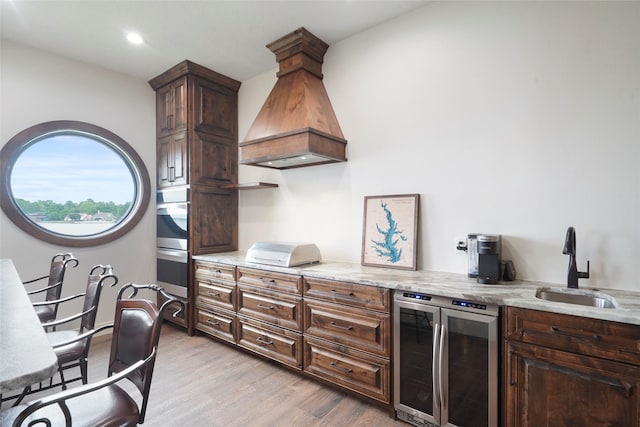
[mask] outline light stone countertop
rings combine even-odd
[[[7,259],[0,259],[0,394],[12,391],[20,392],[25,387],[46,380],[57,372],[57,357],[38,318],[19,276],[11,260]]]
[[[244,251],[231,252],[194,256],[193,259],[291,274],[330,280],[343,281],[392,289],[420,292],[436,295],[473,301],[531,309],[619,322],[640,325],[640,292],[601,288],[596,289],[583,287],[576,292],[589,291],[595,294],[602,293],[612,296],[617,308],[599,308],[542,300],[535,297],[536,290],[540,287],[558,288],[569,293],[577,291],[566,289],[566,285],[550,283],[525,281],[501,282],[495,285],[482,285],[462,274],[426,271],[410,271],[363,266],[359,264],[327,261],[317,264],[310,264],[289,268],[246,262]]]

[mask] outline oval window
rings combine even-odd
[[[76,247],[97,245],[109,242],[125,234],[137,224],[148,207],[150,192],[149,176],[142,161],[135,151],[122,139],[108,130],[87,123],[72,121],[56,121],[37,125],[23,131],[14,137],[2,148],[1,155],[3,180],[1,205],[4,212],[18,227],[37,238],[50,243]]]

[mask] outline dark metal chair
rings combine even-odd
[[[87,281],[85,293],[75,295],[66,299],[67,301],[84,296],[84,301],[82,311],[69,317],[45,324],[47,326],[58,326],[80,319],[79,329],[48,332],[47,336],[56,354],[58,361],[58,368],[61,382],[57,384],[50,384],[46,389],[60,385],[64,391],[67,383],[79,380],[86,384],[88,380],[87,371],[87,362],[92,336],[106,328],[94,329],[102,289],[104,285],[108,284],[113,287],[118,283],[118,279],[113,273],[111,265],[96,265],[90,271]],[[65,380],[64,371],[79,366],[81,375],[73,379]]]
[[[134,426],[144,423],[162,321],[162,315],[169,305],[176,303],[181,305],[174,316],[184,309],[183,303],[165,293],[158,285],[143,285],[127,284],[120,290],[116,304],[110,356],[107,377],[101,381],[71,389],[25,404],[10,408],[0,413],[0,425],[14,427],[40,424],[48,426]],[[151,300],[135,298],[139,289],[149,289],[163,295],[168,300],[159,308]],[[115,383],[126,379],[135,385],[141,396],[136,398]],[[128,290],[130,294],[127,298],[122,297]]]
[[[79,261],[74,257],[72,253],[58,253],[53,257],[51,261],[49,274],[41,277],[23,282],[26,285],[46,279],[48,279],[46,287],[26,292],[29,295],[35,295],[46,291],[45,302],[37,302],[33,303],[34,309],[39,318],[42,323],[50,322],[56,319],[57,313],[62,291],[62,287],[67,266],[74,268],[79,265]]]

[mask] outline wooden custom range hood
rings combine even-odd
[[[303,28],[300,28],[266,45],[274,53],[279,64],[278,80],[250,128],[244,141],[240,143],[240,164],[260,166],[279,169],[283,169],[346,161],[346,143],[322,81],[323,76],[321,70],[324,55],[330,46]]]

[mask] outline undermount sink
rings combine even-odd
[[[616,308],[617,304],[612,296],[591,290],[567,289],[542,287],[536,290],[536,298],[548,301],[565,303],[600,308]]]

